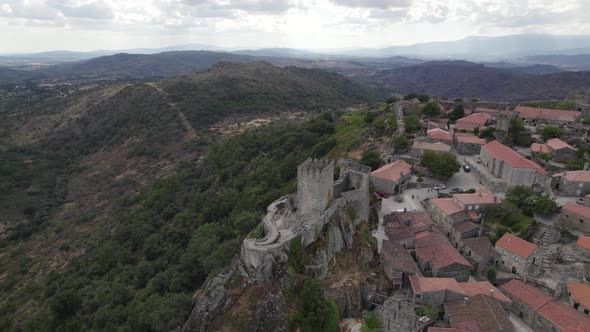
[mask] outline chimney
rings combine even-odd
[[[480,191],[479,193],[479,197],[482,197],[482,193]]]
[[[469,298],[468,297],[464,297],[464,305],[467,305],[469,302]]]
[[[590,165],[590,163],[586,162],[585,164],[584,162],[583,170],[586,171],[589,169]]]
[[[492,289],[490,289],[490,297],[494,297],[494,292],[496,292]]]

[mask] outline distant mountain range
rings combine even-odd
[[[58,51],[29,54],[0,54],[0,65],[15,65],[31,63],[50,63],[85,60],[96,57],[121,53],[138,54],[152,54],[175,51],[204,50],[254,56],[265,56],[310,59],[345,59],[352,60],[360,58],[386,58],[399,56],[428,59],[460,59],[476,61],[500,61],[517,62],[519,58],[541,55],[569,55],[590,54],[590,36],[568,36],[536,34],[512,35],[496,37],[468,37],[460,40],[450,41],[419,43],[407,46],[395,46],[380,48],[313,50],[286,48],[239,49],[200,44],[192,44],[180,45],[157,48],[141,48],[121,50],[102,50],[87,52]],[[561,62],[555,63],[546,63],[562,67]],[[582,64],[587,66],[587,61]]]

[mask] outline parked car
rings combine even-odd
[[[439,192],[438,194],[438,198],[451,198],[452,196],[453,195],[449,193]]]
[[[465,190],[461,188],[454,188],[449,192],[454,193],[463,193]]]
[[[463,168],[465,172],[470,172],[471,170],[470,166],[466,165],[463,165]]]
[[[439,185],[435,185],[434,188],[436,190],[441,190],[446,189],[446,186],[442,184],[437,184]]]

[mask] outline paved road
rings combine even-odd
[[[473,172],[465,172],[462,167],[459,172],[456,173],[446,182],[447,190],[448,191],[454,188],[461,188],[467,190],[472,188],[476,189],[482,186],[478,181],[475,176]]]

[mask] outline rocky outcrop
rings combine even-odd
[[[270,293],[258,303],[251,322],[247,330],[250,331],[263,332],[267,331],[284,332],[288,331],[288,327],[286,314],[287,308],[285,300],[282,294],[274,294]]]
[[[226,285],[234,274],[233,270],[226,273],[218,275],[206,283],[198,295],[197,295],[194,307],[187,321],[181,330],[184,332],[204,332],[209,330],[209,328],[213,322],[219,315],[223,313],[224,309],[231,305],[231,297],[227,297],[227,292]]]
[[[310,257],[304,265],[304,270],[305,274],[313,278],[322,279],[326,278],[329,274],[337,253],[346,248],[352,248],[354,231],[352,224],[347,218],[345,213],[342,209],[324,228],[324,234],[314,243],[307,249]]]
[[[351,283],[342,285],[339,287],[330,288],[326,289],[325,294],[326,298],[333,300],[339,309],[339,313],[341,318],[359,317],[362,316],[362,307],[361,290],[359,286]]]

